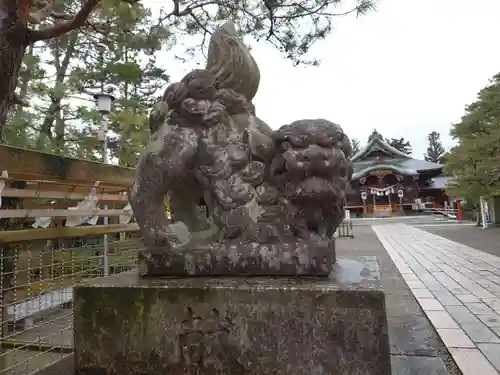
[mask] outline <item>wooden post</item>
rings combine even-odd
[[[463,216],[461,204],[461,200],[457,200],[457,218],[459,222],[462,222],[463,218]]]

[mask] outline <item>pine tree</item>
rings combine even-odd
[[[30,99],[36,104],[36,110],[27,110],[9,121],[8,136],[14,129],[17,133],[7,138],[8,143],[91,160],[102,160],[102,146],[97,137],[101,117],[95,110],[93,95],[104,87],[114,87],[118,98],[113,113],[114,119],[111,128],[111,152],[118,149],[122,154],[126,152],[134,153],[146,145],[149,134],[148,129],[144,126],[146,114],[160,89],[166,85],[166,78],[163,71],[154,67],[156,53],[170,41],[167,29],[156,22],[149,10],[137,5],[134,9],[127,7],[118,13],[103,9],[94,13],[90,20],[100,27],[92,31],[77,30],[42,43],[40,48],[25,56],[26,73],[31,72],[27,85]],[[127,101],[126,108],[135,107],[126,117],[122,109],[123,100]],[[29,139],[20,132],[29,120]],[[39,71],[36,76],[29,68],[30,63],[35,63]],[[78,6],[78,1],[65,1],[67,7]],[[20,87],[26,83],[21,71]],[[133,147],[124,140],[134,138]],[[133,104],[130,98],[131,94],[136,99]],[[123,165],[134,165],[131,160]],[[124,96],[123,90],[128,91]]]
[[[335,17],[348,14],[364,14],[374,8],[374,0],[356,0],[356,4],[352,9],[342,13],[335,13],[336,8],[343,4],[343,0],[305,0],[300,2],[267,0],[262,2],[251,2],[242,0],[201,2],[197,0],[175,1],[173,10],[163,11],[158,21],[178,34],[201,35],[201,40],[207,40],[206,36],[218,26],[221,20],[233,19],[237,24],[242,35],[251,35],[258,41],[262,40],[271,43],[295,64],[302,63],[318,64],[318,60],[305,58],[309,50],[316,41],[326,38],[332,32],[332,24]],[[0,141],[4,142],[6,122],[13,106],[27,104],[16,90],[24,56],[28,47],[32,44],[55,39],[72,32],[93,32],[99,30],[110,31],[109,25],[93,21],[97,12],[120,15],[125,12],[133,16],[139,0],[84,0],[82,5],[69,7],[64,0],[1,0],[0,13],[0,80]],[[59,121],[60,126],[65,121]],[[35,29],[32,24],[38,25]]]
[[[427,136],[427,140],[429,144],[427,148],[427,152],[424,155],[424,159],[431,162],[438,163],[442,163],[445,150],[440,139],[440,135],[437,131],[433,131]]]
[[[353,155],[360,151],[360,141],[356,138],[352,138],[351,141],[352,148],[353,152]]]
[[[71,83],[80,89],[81,93],[90,95],[97,91],[105,91],[111,88],[113,94],[116,98],[110,118],[110,129],[109,146],[112,158],[115,158],[120,165],[134,167],[141,152],[147,144],[150,134],[148,126],[148,116],[150,108],[158,100],[158,96],[167,85],[168,78],[164,70],[156,67],[156,52],[162,47],[169,36],[168,30],[157,26],[153,21],[151,11],[137,6],[136,11],[141,11],[142,15],[133,20],[123,19],[115,19],[114,23],[118,26],[116,32],[111,30],[100,36],[98,47],[98,59],[87,57],[86,64],[74,71],[71,78]],[[97,132],[99,115],[94,111],[81,106],[79,110],[86,125],[86,132],[92,134]],[[100,154],[101,145],[97,145],[94,154]]]
[[[492,78],[489,85],[479,91],[475,102],[466,106],[465,113],[460,122],[454,124],[450,133],[458,144],[445,155],[445,170],[454,176],[454,182],[450,188],[450,194],[477,203],[479,196],[489,197],[500,194],[500,73]]]
[[[372,141],[372,139],[377,138],[382,140],[385,138],[375,129],[373,129],[373,130],[369,137],[368,138],[368,143]]]
[[[405,140],[404,138],[392,138],[390,139],[386,139],[386,142],[393,147],[402,152],[408,155],[412,154],[412,148],[410,142]]]

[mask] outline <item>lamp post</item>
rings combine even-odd
[[[367,193],[366,191],[362,191],[361,193],[361,197],[363,204],[363,216],[366,216],[366,205]]]
[[[400,202],[400,210],[403,211],[403,207],[402,200],[403,202],[404,191],[401,189],[400,188],[397,192],[398,197]]]
[[[102,162],[107,165],[108,161],[108,138],[107,134],[108,130],[108,124],[109,114],[111,111],[112,104],[115,99],[112,95],[103,92],[98,94],[94,95],[96,102],[97,108],[102,116],[102,121],[101,128],[98,134],[99,141],[103,141],[103,155]],[[103,237],[103,260],[104,276],[109,276],[108,253],[108,236],[106,233]],[[104,220],[104,225],[108,225],[108,217],[104,215],[103,222]],[[107,205],[103,207],[107,211]]]

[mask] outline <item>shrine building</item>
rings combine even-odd
[[[410,214],[425,208],[439,209],[448,206],[450,200],[445,191],[446,184],[451,181],[451,177],[443,176],[443,169],[444,165],[413,158],[398,150],[379,138],[373,138],[364,148],[352,156],[353,172],[351,188],[347,196],[347,208],[353,217],[368,216],[385,216]]]

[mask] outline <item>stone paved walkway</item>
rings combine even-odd
[[[500,375],[500,258],[490,254],[404,224],[375,225],[372,227],[422,308],[431,322],[464,375]]]
[[[358,226],[354,228],[355,238],[339,238],[336,242],[337,256],[342,257],[359,256],[376,257],[380,267],[381,280],[386,296],[387,316],[392,368],[392,375],[461,375],[457,367],[437,334],[402,277],[389,255],[378,239],[371,226]]]

